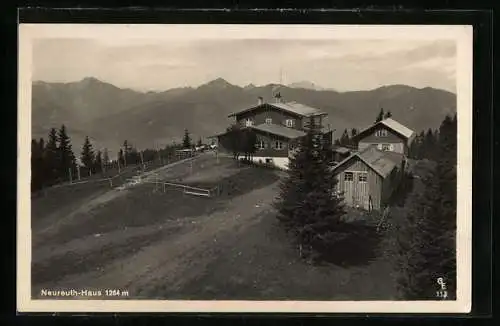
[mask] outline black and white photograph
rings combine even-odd
[[[19,30],[18,307],[19,311],[79,311],[376,312],[469,312],[471,297],[472,79],[472,30],[471,26],[379,25],[219,25],[21,24]]]

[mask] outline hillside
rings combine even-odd
[[[67,125],[76,153],[79,153],[84,136],[88,135],[97,143],[97,147],[108,147],[113,155],[125,138],[138,147],[152,147],[156,144],[166,145],[174,140],[179,141],[186,127],[193,133],[193,138],[206,137],[224,130],[230,122],[228,114],[257,103],[257,97],[261,96],[268,101],[272,101],[272,90],[275,85],[237,87],[220,78],[196,88],[180,88],[159,92],[142,93],[128,89],[121,89],[93,78],[86,78],[82,81],[70,83],[53,83],[37,82],[33,83],[33,98],[32,102],[33,118],[33,137],[46,137],[48,130],[52,127],[58,127],[63,123]],[[320,108],[329,114],[328,122],[336,131],[336,137],[346,128],[362,128],[371,124],[381,107],[392,112],[393,117],[417,131],[427,128],[436,128],[446,113],[456,111],[456,95],[445,91],[431,88],[419,89],[403,85],[393,85],[366,91],[338,92],[329,90],[319,90],[281,86],[281,93],[285,101],[295,101]]]

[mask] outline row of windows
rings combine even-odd
[[[271,143],[273,149],[282,150],[284,147],[284,143],[280,141],[274,141]],[[257,143],[256,145],[257,149],[264,149],[267,147],[267,143],[263,140],[262,140],[258,142]],[[292,147],[290,144],[290,149],[292,149]]]
[[[285,121],[285,125],[288,127],[294,127],[295,125],[295,121],[292,119],[286,119]],[[245,121],[245,126],[253,126],[255,121],[250,118],[247,118]],[[272,118],[266,118],[265,123],[268,124],[272,124]]]
[[[384,137],[388,136],[388,131],[385,129],[380,129],[375,132],[375,136],[378,137]]]
[[[358,182],[367,182],[367,173],[365,172],[358,172]],[[354,179],[354,173],[352,172],[347,172],[344,172],[344,181],[353,181]]]

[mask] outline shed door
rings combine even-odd
[[[368,173],[366,172],[356,172],[354,178],[355,176],[355,205],[359,205],[361,208],[368,209],[369,201]]]
[[[355,192],[355,173],[351,171],[345,171],[344,174],[344,179],[343,181],[344,185],[343,189],[344,193],[343,195],[345,203],[349,206],[354,206],[355,204],[355,200],[354,196]]]

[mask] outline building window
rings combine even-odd
[[[393,147],[389,144],[381,144],[381,150],[385,151],[389,151],[393,150],[390,148]]]
[[[266,145],[264,140],[260,140],[257,144],[257,148],[263,150],[261,149],[265,149],[266,146],[264,145]]]
[[[380,137],[386,137],[388,135],[388,131],[385,129],[379,129],[381,130],[377,130],[375,133],[375,136]]]
[[[275,146],[275,149],[279,150],[283,149],[283,143],[280,141],[275,141],[274,148]]]
[[[292,119],[287,119],[286,122],[286,126],[289,127],[293,127],[294,125],[294,120]]]
[[[360,173],[358,176],[358,181],[361,182],[367,182],[367,173]]]
[[[248,127],[253,125],[253,120],[249,118],[248,117],[245,121],[245,126],[246,126]]]
[[[267,123],[265,124],[272,124],[272,118],[266,118],[265,122]]]
[[[345,172],[344,175],[344,181],[353,181],[353,172]]]

